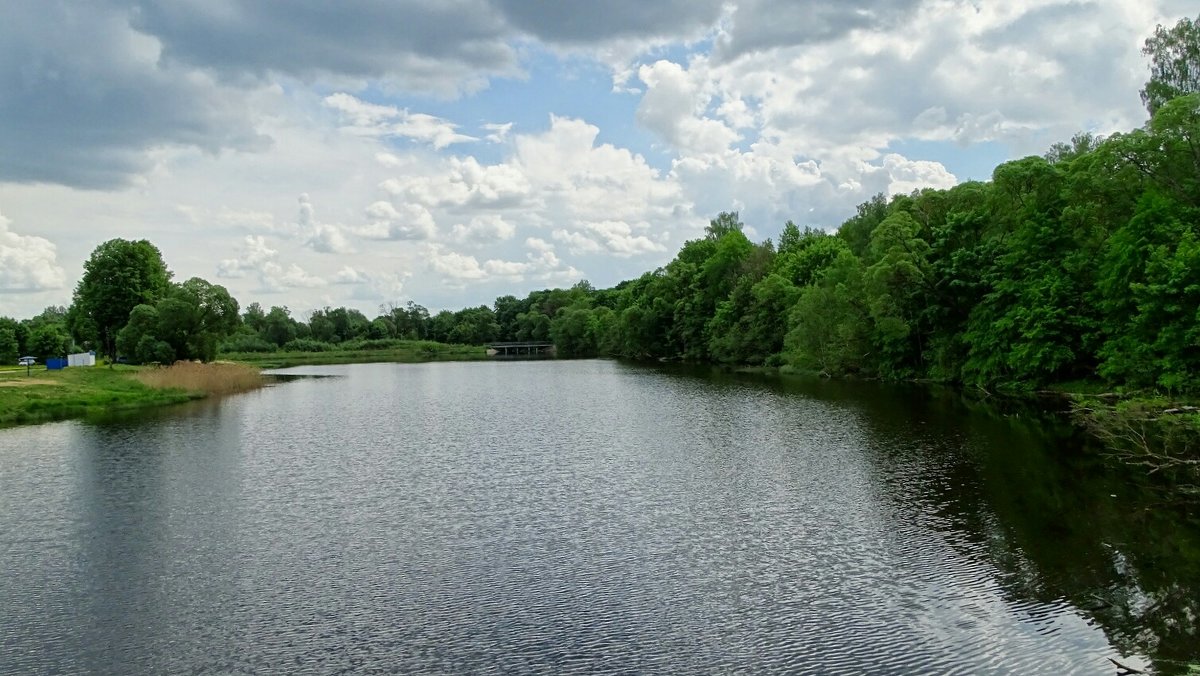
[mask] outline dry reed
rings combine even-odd
[[[142,370],[135,375],[136,379],[148,386],[160,389],[178,389],[209,394],[225,394],[245,391],[261,387],[265,381],[258,368],[242,364],[226,363],[204,363],[181,361],[168,367]]]

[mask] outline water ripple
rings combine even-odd
[[[959,464],[949,449],[880,441],[850,408],[735,383],[723,384],[597,362],[531,364],[373,365],[306,369],[347,377],[297,381],[192,413],[119,428],[73,423],[0,433],[6,495],[0,498],[0,595],[3,671],[18,673],[547,673],[1092,674],[1118,653],[1066,600],[1020,597],[1007,585],[976,512],[954,503],[945,489]]]

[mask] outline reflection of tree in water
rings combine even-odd
[[[1068,603],[1099,626],[1121,654],[1150,656],[1158,673],[1186,673],[1189,664],[1200,663],[1200,520],[1190,506],[1173,499],[1165,479],[1111,461],[1061,416],[1031,402],[974,399],[946,388],[798,380],[786,380],[777,387],[853,409],[879,445],[874,451],[882,478],[893,485],[892,499],[902,502],[933,501],[937,518],[956,532],[948,541],[985,549],[990,560],[1004,575],[1002,583],[1015,602]]]

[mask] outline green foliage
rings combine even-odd
[[[313,339],[295,339],[282,346],[282,350],[288,352],[321,352],[334,350],[338,348],[333,344]]]
[[[172,287],[167,296],[154,305],[143,304],[134,308],[125,327],[117,335],[117,347],[123,355],[141,363],[155,362],[170,363],[178,359],[212,361],[222,340],[234,332],[239,326],[238,305],[224,287],[212,284],[200,278],[193,278]]]
[[[1152,115],[1174,98],[1200,91],[1200,16],[1195,20],[1185,17],[1170,29],[1158,24],[1154,34],[1145,41],[1142,53],[1150,59],[1151,76],[1141,93],[1142,100]]]
[[[601,327],[595,312],[587,308],[574,306],[560,310],[551,324],[550,334],[560,357],[587,357],[596,356],[601,339]]]
[[[147,240],[130,241],[121,239],[113,239],[102,244],[94,250],[84,265],[84,273],[75,290],[70,322],[72,331],[80,344],[96,346],[99,351],[112,357],[116,355],[116,336],[125,325],[134,307],[141,304],[153,304],[164,298],[170,287],[171,274],[162,259],[160,251]]]
[[[4,317],[0,317],[0,364],[12,364],[21,356],[20,351],[20,346],[17,337],[17,323],[13,320]]]
[[[55,357],[66,357],[71,347],[71,339],[64,325],[59,323],[45,324],[33,330],[28,340],[27,352],[31,355],[36,357],[43,362],[48,358]]]
[[[244,352],[255,352],[262,353],[275,351],[278,346],[265,340],[256,333],[250,332],[240,332],[229,337],[222,341],[219,347],[219,353]]]
[[[277,346],[281,346],[298,337],[299,334],[296,321],[291,318],[289,310],[285,307],[273,306],[263,319],[260,335],[263,340]]]
[[[796,368],[832,375],[870,374],[870,345],[871,321],[867,308],[863,303],[867,285],[862,265],[857,257],[847,251],[840,255],[822,275],[817,283],[804,288],[790,314],[786,346],[787,362]]]

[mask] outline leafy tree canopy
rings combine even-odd
[[[111,357],[116,357],[116,336],[128,321],[131,311],[138,305],[155,303],[165,297],[170,287],[171,273],[163,262],[160,250],[146,240],[131,241],[122,239],[112,239],[98,246],[84,264],[84,273],[74,292],[71,327],[77,339],[82,343],[90,343]]]

